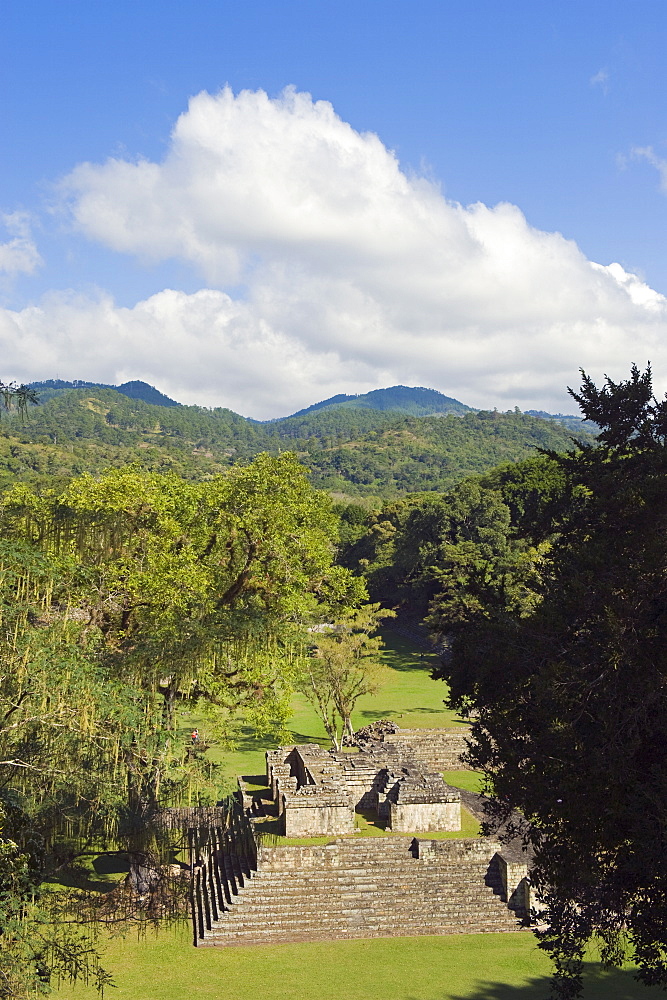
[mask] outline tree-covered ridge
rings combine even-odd
[[[30,383],[29,387],[39,394],[40,399],[44,402],[53,397],[74,389],[112,389],[130,398],[139,399],[150,404],[168,407],[180,406],[180,404],[152,386],[140,380],[133,380],[119,385],[91,382],[83,380],[64,381],[58,378]]]
[[[370,391],[364,394],[356,395],[339,394],[296,412],[292,417],[299,417],[313,412],[331,408],[358,409],[373,409],[381,411],[392,411],[414,416],[437,414],[471,412],[472,408],[451,397],[445,395],[436,390],[422,387],[411,387],[400,385]]]
[[[521,414],[482,411],[459,416],[404,418],[364,436],[335,447],[310,451],[302,460],[311,470],[312,481],[321,488],[361,496],[395,497],[412,492],[445,490],[468,476],[483,473],[502,463],[526,459],[538,449],[565,451],[573,447],[573,436],[559,425]]]
[[[58,394],[30,412],[30,419],[21,424],[15,417],[0,424],[0,486],[16,480],[40,481],[52,487],[85,472],[97,472],[137,462],[145,469],[158,472],[172,471],[188,479],[203,480],[218,474],[236,461],[247,462],[260,451],[273,450],[259,426],[228,410],[207,411],[194,407],[173,407],[155,406],[129,398],[111,389],[80,389]]]
[[[163,407],[128,398],[112,389],[81,389],[60,393],[32,410],[23,424],[15,415],[0,423],[0,486],[15,480],[61,482],[84,472],[97,472],[135,462],[152,471],[172,471],[190,480],[207,480],[235,463],[247,463],[260,452],[293,451],[308,469],[313,485],[359,497],[389,498],[421,490],[442,490],[471,474],[481,473],[504,461],[517,461],[531,454],[536,446],[561,452],[571,447],[572,438],[560,425],[521,414],[479,411],[460,416],[406,417],[387,410],[333,408],[261,425],[224,408],[209,410],[194,406]]]

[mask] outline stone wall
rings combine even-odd
[[[502,849],[499,842],[491,838],[460,838],[448,840],[432,840],[420,838],[415,838],[413,842],[415,858],[426,861],[435,861],[455,864],[483,859],[489,859]]]
[[[455,802],[425,803],[390,803],[390,810],[389,823],[391,830],[397,832],[405,832],[418,831],[422,832],[441,831],[460,831],[461,825],[460,801]]]
[[[284,835],[288,837],[302,837],[331,835],[336,836],[354,833],[355,825],[355,817],[354,808],[350,805],[332,805],[315,801],[303,803],[290,799],[288,805],[284,810]]]
[[[407,753],[415,760],[427,766],[428,770],[438,772],[452,770],[467,769],[468,765],[461,761],[460,755],[467,751],[466,739],[471,735],[468,727],[460,727],[456,729],[405,729],[397,728],[394,733],[387,734],[384,741]]]
[[[442,730],[399,730],[391,724],[391,741],[373,738],[357,753],[338,753],[315,744],[294,745],[266,752],[267,777],[285,835],[294,837],[344,834],[354,832],[354,810],[364,808],[377,811],[393,831],[460,831],[460,792],[445,783],[441,777],[443,746],[449,756],[447,763],[456,763],[456,752],[462,743],[460,734]],[[417,752],[409,740],[417,742]]]
[[[515,861],[511,857],[503,856],[502,849],[498,856],[499,866],[508,908],[520,913],[529,912],[531,907],[530,883],[528,877],[528,866],[527,861]]]

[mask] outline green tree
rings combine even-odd
[[[258,726],[281,725],[288,710],[292,648],[302,643],[304,630],[313,622],[364,600],[363,582],[332,564],[337,523],[327,496],[311,488],[293,455],[276,456],[260,455],[247,467],[236,467],[206,484],[188,483],[174,475],[149,474],[134,467],[112,471],[96,479],[87,475],[73,482],[59,497],[38,497],[22,486],[6,494],[5,519],[12,530],[22,532],[44,549],[76,557],[81,565],[80,607],[104,636],[104,657],[113,674],[163,696],[166,725],[172,725],[174,706],[183,699],[208,701],[216,706],[221,722],[243,706]]]
[[[35,991],[46,991],[52,976],[93,978],[102,986],[107,979],[91,941],[91,925],[85,926],[66,892],[43,892],[43,884],[96,838],[113,836],[110,812],[119,802],[118,780],[122,780],[122,747],[130,748],[132,738],[122,724],[128,713],[111,685],[104,684],[94,661],[95,644],[67,607],[63,586],[68,568],[43,556],[24,543],[0,540],[0,856],[0,997],[26,996]],[[140,731],[143,713],[137,713],[131,733]]]
[[[309,656],[303,661],[300,689],[315,708],[335,749],[341,750],[344,736],[353,734],[351,715],[358,700],[362,695],[375,693],[388,676],[388,670],[380,660],[382,641],[376,633],[382,620],[394,616],[394,612],[383,609],[376,605],[367,605],[352,612],[331,625],[323,625],[313,631],[314,645]]]
[[[641,981],[667,986],[667,540],[667,402],[653,398],[650,369],[641,374],[634,366],[629,380],[617,384],[609,379],[599,390],[585,374],[581,391],[573,394],[585,416],[601,427],[599,448],[587,446],[566,456],[554,457],[568,481],[569,510],[561,509],[544,585],[544,598],[530,614],[488,614],[456,640],[451,660],[440,672],[450,682],[453,705],[477,709],[471,763],[486,772],[494,790],[498,820],[517,807],[531,825],[524,833],[535,850],[533,882],[547,909],[548,929],[539,936],[555,962],[554,992],[563,999],[580,995],[583,952],[592,936],[602,942],[602,960],[614,965],[629,950],[639,967]]]
[[[312,623],[346,612],[366,597],[362,582],[332,564],[337,527],[329,499],[313,490],[293,456],[260,456],[249,465],[202,484],[130,468],[77,478],[63,492],[39,495],[23,485],[5,493],[0,508],[0,805],[4,810],[3,849],[19,874],[25,869],[27,881],[7,876],[4,946],[17,969],[23,968],[26,991],[56,971],[95,971],[94,955],[75,939],[76,919],[52,921],[53,935],[31,952],[62,894],[43,892],[44,881],[90,846],[128,851],[136,897],[157,892],[166,846],[155,819],[161,805],[178,805],[219,791],[208,782],[200,756],[188,754],[174,709],[180,702],[209,707],[211,724],[224,736],[240,711],[259,727],[280,729],[286,717],[297,661]]]

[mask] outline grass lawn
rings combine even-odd
[[[481,775],[477,772],[469,770],[457,770],[443,772],[444,780],[449,784],[457,788],[478,793],[483,792],[483,780]]]
[[[377,996],[385,1000],[543,1000],[548,994],[548,961],[537,949],[531,933],[521,933],[380,939],[274,945],[252,948],[196,949],[191,946],[189,927],[162,931],[158,937],[150,934],[141,942],[132,936],[110,940],[105,949],[108,967],[114,971],[117,988],[107,994],[117,1000],[294,1000],[366,1000]],[[656,1000],[665,993],[637,985],[629,971],[603,973],[592,961],[587,970],[585,1000]],[[92,987],[63,985],[56,1000],[94,1000],[96,994]]]

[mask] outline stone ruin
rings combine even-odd
[[[461,830],[461,792],[447,784],[438,771],[457,768],[461,742],[456,732],[444,730],[400,730],[395,724],[384,722],[359,731],[354,738],[358,752],[341,753],[312,744],[291,745],[267,752],[267,780],[280,822],[281,832],[287,837],[336,836],[355,833],[355,810],[372,810],[395,833],[446,831],[455,832]],[[419,750],[427,747],[429,757],[436,757],[435,768]],[[447,748],[448,758],[442,767],[442,752],[444,744],[450,743],[455,742]]]
[[[352,739],[353,751],[338,753],[313,744],[293,744],[267,753],[267,782],[273,802],[266,810],[262,801],[267,794],[249,793],[239,778],[238,809],[230,825],[190,831],[192,876],[191,889],[194,941],[197,946],[224,946],[403,935],[499,932],[523,929],[531,919],[530,857],[519,839],[459,836],[462,802],[481,822],[486,818],[486,801],[483,795],[450,787],[438,772],[461,769],[469,730],[408,730],[384,719],[359,731]],[[271,844],[253,819],[278,813],[281,832],[288,837],[322,837],[324,844]],[[392,833],[386,837],[355,837],[355,811],[376,810]],[[435,831],[452,831],[454,837],[434,838]]]

